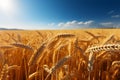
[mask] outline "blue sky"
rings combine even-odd
[[[7,28],[13,28],[32,29],[71,29],[86,28],[103,27],[120,27],[120,0],[0,0],[0,27]]]

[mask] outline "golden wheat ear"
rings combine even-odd
[[[34,79],[35,76],[39,74],[39,72],[35,72],[31,74],[30,74],[28,78],[28,80],[30,80]]]
[[[59,38],[66,38],[75,37],[75,35],[70,33],[64,33],[60,34],[57,34],[56,37]]]
[[[9,45],[2,45],[1,44],[0,49],[10,49],[14,47],[10,45]]]
[[[8,75],[8,64],[5,64],[2,69],[0,77],[0,80],[6,80]]]
[[[114,38],[114,34],[109,35],[106,39],[104,39],[101,44],[102,45],[106,44]]]
[[[45,79],[46,80],[47,80],[49,76],[53,73],[59,68],[62,66],[63,66],[64,63],[69,59],[70,59],[71,56],[69,55],[67,56],[66,56],[57,62],[55,66],[53,66],[50,70],[50,72]]]
[[[95,46],[91,47],[86,50],[86,53],[93,52],[108,51],[120,51],[120,44],[104,44],[106,45]]]
[[[97,37],[92,33],[88,31],[85,31],[85,32],[95,38]]]
[[[90,67],[91,64],[92,66],[93,58],[93,54],[94,52],[107,51],[120,51],[120,45],[118,44],[107,44],[105,45],[95,46],[91,47],[86,50],[86,53],[90,53],[89,58],[89,62],[88,66]]]
[[[117,64],[120,65],[120,61],[113,61],[112,64],[113,65]]]
[[[8,70],[14,70],[12,69],[19,70],[20,68],[20,66],[16,65],[11,65],[13,66],[10,66],[9,65]]]
[[[49,69],[48,65],[43,65],[43,68],[46,72],[50,73],[50,69]]]
[[[36,64],[37,61],[42,53],[43,53],[46,46],[46,43],[42,43],[44,44],[41,44],[39,48],[33,53],[28,63],[28,66],[32,66],[32,65]]]
[[[106,36],[95,35],[92,33],[88,31],[85,31],[85,32],[95,38],[97,38],[101,37],[102,38]]]
[[[17,44],[18,41],[12,36],[13,34],[12,35],[8,33],[6,33],[8,36],[12,38],[12,40],[16,42]]]
[[[38,31],[35,31],[41,36],[44,40],[44,37],[42,33]]]
[[[13,46],[22,48],[32,50],[33,52],[33,48],[31,46],[23,44],[24,43],[11,43],[13,44],[9,44]]]

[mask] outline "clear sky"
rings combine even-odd
[[[103,27],[120,27],[120,0],[0,0],[0,28],[10,28],[35,29],[71,29],[86,28]]]

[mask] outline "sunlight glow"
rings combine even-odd
[[[15,11],[16,6],[15,5],[15,0],[0,0],[0,12],[1,12],[8,15],[9,13],[9,15],[14,13]]]

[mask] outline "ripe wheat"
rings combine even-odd
[[[33,48],[31,46],[20,43],[11,43],[13,44],[9,44],[15,46],[15,47],[19,47],[31,50],[33,51]]]
[[[110,34],[112,35],[109,35],[106,39],[102,41],[101,45],[107,44],[108,42],[114,38],[114,34]]]
[[[45,79],[46,80],[47,80],[50,75],[54,72],[57,71],[55,70],[59,68],[72,56],[69,55],[67,56],[66,56],[57,62],[57,64],[50,69],[50,72]]]
[[[120,61],[114,61],[113,60],[112,65],[119,64],[120,64]]]
[[[2,45],[1,47],[0,45],[0,49],[9,49],[14,47],[10,45]]]
[[[42,43],[39,48],[35,51],[35,54],[34,52],[30,59],[28,63],[29,66],[31,66],[35,64],[36,64],[36,62],[38,59],[40,55],[41,54],[42,54],[46,46],[44,45],[47,43]]]
[[[94,52],[107,51],[119,51],[120,49],[120,44],[104,44],[106,45],[95,46],[88,48],[85,53]]]
[[[0,72],[1,72],[0,76],[0,80],[111,80],[119,80],[120,78],[119,77],[120,73],[119,71],[120,67],[120,63],[119,59],[120,55],[119,53],[120,49],[120,44],[116,43],[116,42],[120,40],[120,36],[117,36],[120,34],[114,33],[111,35],[100,33],[98,36],[96,32],[87,30],[87,31],[72,32],[75,30],[69,32],[68,30],[61,33],[59,33],[59,31],[48,31],[45,30],[41,31],[28,31],[27,35],[25,31],[4,31],[6,32],[1,31],[0,34],[1,39],[0,40]],[[4,36],[3,32],[9,34],[5,36]],[[83,37],[86,36],[85,32],[87,33],[87,37]],[[97,43],[100,45],[95,45]],[[112,53],[113,54],[108,54],[108,53]],[[29,33],[31,33],[31,35],[28,34]],[[33,50],[31,49],[35,49],[35,51]]]
[[[35,72],[31,74],[30,74],[28,78],[28,80],[32,80],[39,72]]]
[[[3,67],[2,72],[1,70],[0,80],[6,80],[8,75],[8,64],[5,64]]]
[[[66,33],[61,33],[63,34],[59,34],[55,37],[60,38],[64,38],[75,37],[75,35],[74,34]]]

